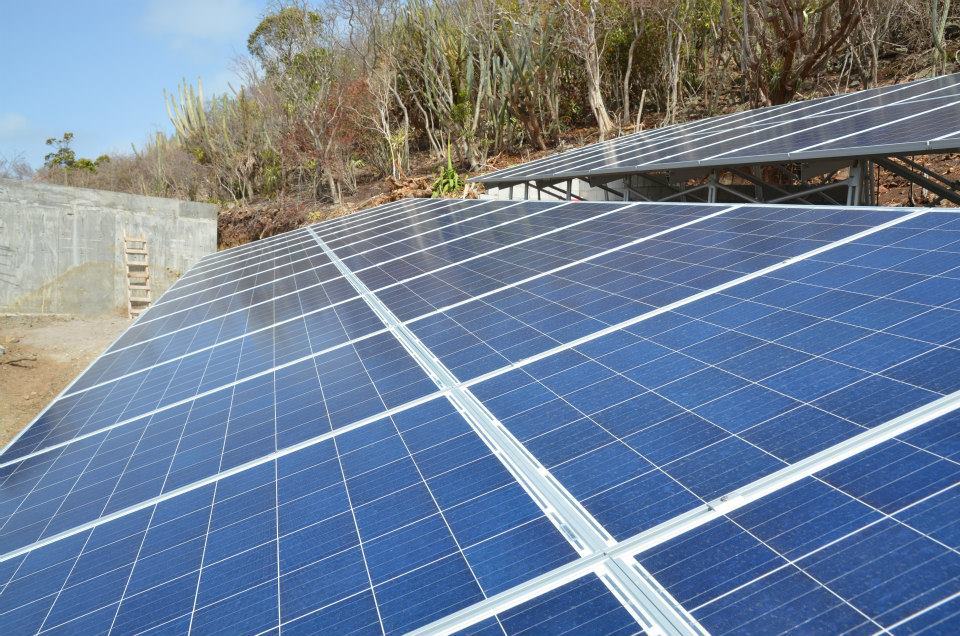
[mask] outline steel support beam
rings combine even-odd
[[[940,198],[951,202],[960,206],[960,192],[945,185],[936,182],[929,178],[924,174],[910,170],[909,168],[898,163],[888,158],[875,158],[874,162],[885,169],[933,193]],[[951,182],[940,176],[939,181]]]
[[[758,203],[762,202],[759,199],[749,196],[743,193],[719,183],[715,183],[715,188],[726,192],[732,195],[742,199],[748,202]]]
[[[537,186],[541,191],[552,195],[561,200],[574,201],[583,201],[583,198],[572,194],[572,180],[566,180],[567,189],[565,190],[554,184],[550,184],[542,186]],[[557,191],[556,193],[549,191],[551,190]]]
[[[960,181],[956,180],[950,179],[923,165],[906,156],[899,155],[894,158],[926,176],[942,183],[953,190],[960,189]]]
[[[660,201],[670,201],[708,188],[708,184],[700,184],[675,193],[671,195],[658,200]],[[705,202],[704,200],[699,202]]]
[[[625,189],[622,191],[618,191],[608,186],[604,183],[600,183],[598,184],[591,184],[591,186],[602,190],[609,194],[615,196],[624,201],[628,201],[629,199],[627,190]]]
[[[823,193],[826,191],[840,187],[851,187],[842,180],[841,182],[833,182],[793,193],[773,199],[767,200],[766,203],[780,203],[812,194]]]
[[[755,185],[756,200],[762,202],[764,199],[764,188],[769,188],[784,195],[798,194],[802,195],[805,193],[791,193],[787,190],[780,187],[775,184],[765,182],[757,175],[734,168],[730,171],[737,175]],[[801,196],[796,196],[800,201],[809,205],[815,205]],[[754,166],[750,169],[756,170],[757,166]]]
[[[701,183],[683,188],[651,173],[639,172],[584,179],[590,186],[601,190],[614,199],[624,201],[637,200],[654,202],[683,201],[716,203],[721,191],[748,203],[775,203],[796,202],[808,205],[877,205],[877,165],[931,192],[939,198],[960,205],[960,181],[948,178],[906,156],[893,155],[868,159],[858,158],[811,164],[800,174],[794,173],[788,165],[768,164],[797,186],[798,191],[791,191],[779,184],[765,181],[758,165],[709,169]],[[556,199],[570,201],[582,201],[587,200],[573,193],[573,178],[550,182],[524,182],[524,199],[530,199],[532,185],[541,195],[545,193]],[[649,197],[634,188],[631,179],[638,176],[654,186],[666,189],[671,192],[664,197]],[[754,197],[737,188],[722,184],[719,177],[723,170],[741,178],[754,187]],[[828,174],[822,172],[839,165],[844,160],[850,168],[846,178],[833,180],[838,170]],[[813,187],[803,187],[813,172],[823,176],[823,183]],[[611,182],[622,180],[622,188],[610,187]],[[771,192],[780,196],[766,197]],[[513,198],[513,185],[509,191]],[[846,196],[837,196],[843,191]]]
[[[563,191],[550,184],[546,185],[540,185],[534,182],[534,187],[540,195],[546,194],[556,199],[562,200],[566,200]],[[537,200],[543,200],[539,195]],[[557,190],[557,192],[550,191],[549,189]]]

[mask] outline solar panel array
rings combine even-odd
[[[866,157],[957,150],[960,146],[960,73],[946,76],[829,97],[751,110],[630,134],[479,176],[470,180],[495,185],[507,185],[539,180],[550,181],[606,175],[619,175],[697,167],[732,166],[823,158]]]
[[[529,633],[957,632],[960,617],[960,214],[933,210],[745,205],[404,200],[205,257],[152,306],[0,455],[0,621],[6,633],[274,632],[518,634]]]

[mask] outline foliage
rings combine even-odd
[[[44,156],[44,167],[50,169],[57,169],[94,173],[102,166],[110,161],[110,157],[104,154],[93,160],[86,158],[77,158],[75,152],[71,147],[74,136],[73,132],[65,132],[61,138],[47,138],[45,144],[56,149]]]
[[[438,177],[433,183],[431,187],[431,196],[435,198],[443,197],[454,193],[463,189],[464,185],[464,181],[454,167],[452,161],[449,146],[448,146],[446,166],[440,169]]]
[[[68,168],[73,167],[76,162],[76,154],[70,146],[74,136],[72,132],[65,132],[61,138],[49,138],[45,141],[45,145],[55,148],[55,151],[47,154],[44,158],[44,166],[48,168]]]
[[[251,56],[258,61],[268,76],[278,77],[287,74],[309,76],[317,61],[326,54],[319,39],[325,24],[322,16],[307,5],[294,4],[287,6],[283,6],[277,11],[265,16],[248,38],[247,47]]]
[[[659,124],[724,112],[754,104],[776,104],[804,96],[868,87],[881,80],[881,60],[897,56],[904,63],[886,79],[909,79],[927,71],[950,72],[956,63],[958,3],[947,0],[333,0],[321,4],[303,0],[280,0],[266,12],[247,40],[248,57],[241,61],[236,88],[216,97],[205,95],[201,82],[184,82],[164,98],[174,135],[158,134],[132,153],[91,160],[75,157],[70,133],[48,140],[51,150],[38,177],[78,185],[219,202],[303,201],[339,203],[365,180],[408,178],[413,156],[440,170],[432,191],[441,196],[463,189],[460,171],[483,169],[492,155],[548,150],[571,131],[596,130],[599,136],[612,136],[642,124]]]

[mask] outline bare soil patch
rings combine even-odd
[[[131,323],[129,319],[119,317],[81,318],[66,316],[34,315],[0,315],[0,346],[5,350],[0,356],[0,448],[4,445],[26,425]]]

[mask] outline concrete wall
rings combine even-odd
[[[201,257],[217,249],[217,209],[214,205],[85,189],[0,179],[0,312],[21,313],[65,313],[81,315],[126,314],[127,300],[126,270],[123,261],[123,235],[143,235],[147,238],[153,296],[154,300]]]

